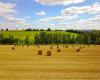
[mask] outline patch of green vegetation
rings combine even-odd
[[[26,37],[28,34],[30,43],[33,43],[34,41],[34,35],[35,37],[36,33],[40,33],[42,31],[30,31],[16,30],[10,30],[8,31],[0,31],[0,34],[3,34],[5,38],[6,37],[9,37],[9,35],[13,36],[15,38],[22,40],[22,41],[25,40]],[[73,37],[73,35],[76,36],[79,34],[73,33],[62,31],[45,31],[48,33],[58,33],[67,34],[71,34]]]

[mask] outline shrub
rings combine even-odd
[[[51,56],[52,55],[51,51],[47,51],[47,56]]]
[[[42,50],[39,50],[38,53],[38,55],[42,55]]]
[[[22,44],[22,47],[24,47],[24,44]]]

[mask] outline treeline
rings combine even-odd
[[[7,37],[6,37],[2,34],[0,34],[0,44],[25,44],[29,45],[30,43],[28,34],[24,40],[23,40],[16,38],[13,37],[15,36],[10,35]]]
[[[0,34],[0,43],[3,44],[11,44],[18,43],[18,39],[14,38],[13,36],[9,35],[9,37],[4,37],[4,35],[2,34]]]
[[[66,32],[69,32],[81,34],[86,33],[88,31],[76,30],[68,29],[70,30],[66,30]]]
[[[40,29],[35,29],[27,28],[29,29],[25,29],[25,31],[53,31],[49,28],[46,29],[48,30]]]
[[[35,35],[34,39],[35,39],[34,43],[37,44],[96,44],[100,45],[100,31],[92,31],[90,32],[83,33],[76,35],[69,34],[55,33],[50,33],[42,32]]]
[[[33,39],[28,38],[30,37],[27,35],[26,35],[25,39],[22,40],[18,38],[13,37],[15,36],[10,35],[7,37],[5,37],[1,32],[0,37],[0,44],[28,44],[26,45],[33,44],[95,44],[100,45],[100,31],[92,31],[86,32],[79,34],[70,34],[59,32],[52,32],[42,31],[38,33],[35,33],[37,34],[33,37],[34,39],[35,40],[31,42],[33,42],[34,43],[30,43],[30,40],[32,40],[34,40]]]

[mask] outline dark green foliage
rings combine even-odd
[[[85,33],[85,31],[78,30],[74,30],[70,29],[71,30],[66,30],[66,32],[69,32],[81,34]]]
[[[18,43],[18,39],[15,39],[13,36],[9,35],[9,37],[4,37],[4,35],[2,34],[0,34],[0,43],[5,44],[11,44]]]
[[[47,31],[51,31],[50,27],[49,29],[48,27]]]
[[[29,45],[29,36],[27,35],[25,39],[25,44],[28,45]]]
[[[100,45],[100,31],[99,30],[91,31],[83,31],[81,32],[80,30],[81,34],[73,35],[75,34],[69,34],[58,32],[54,31],[56,32],[49,31],[49,32],[41,30],[43,31],[36,33],[34,37],[34,42],[33,40],[34,44],[40,45],[38,44],[84,44],[88,45],[91,44],[96,45]],[[0,44],[14,44],[18,45],[20,42],[20,44],[24,44],[28,45],[33,43],[30,43],[29,37],[28,34],[24,40],[23,40],[19,38],[18,39],[14,37],[16,36],[9,35],[8,37],[4,36],[1,32],[0,37]]]
[[[51,43],[56,44],[77,44],[75,43],[82,44],[100,44],[100,31],[96,31],[86,32],[85,34],[85,32],[82,34],[80,34],[76,36],[69,34],[54,33],[47,33],[44,31],[40,33],[34,37],[35,39],[35,44],[38,44],[36,43],[41,44],[53,44]]]

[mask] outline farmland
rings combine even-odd
[[[51,45],[40,45],[39,48],[36,46],[34,45],[33,47],[32,45],[28,47],[25,44],[23,48],[20,44],[18,47],[16,47],[13,45],[0,45],[0,80],[100,80],[100,47],[99,45],[93,46],[95,45],[86,46],[88,45],[81,46],[83,45],[68,45],[68,48],[65,47],[65,45],[59,45],[59,50],[60,48],[61,52],[57,52],[57,45],[52,46],[52,49],[50,49]],[[50,56],[46,56],[48,50],[51,51],[52,55]],[[39,50],[42,50],[43,54],[41,55],[37,55]],[[76,52],[76,49],[80,48],[78,47],[82,47],[81,51],[80,52]],[[14,50],[12,50],[12,47],[14,47]]]

